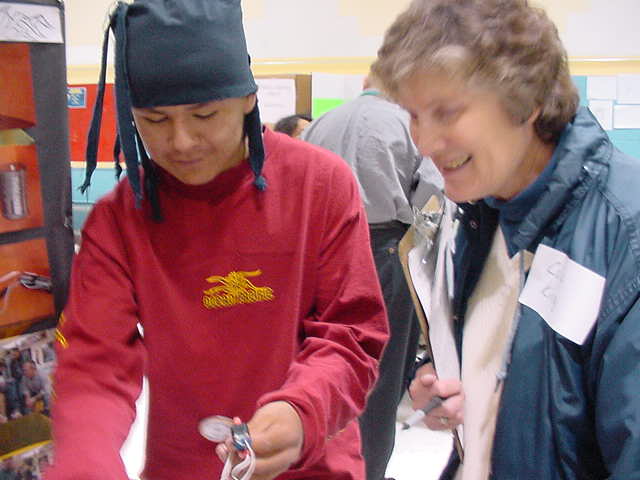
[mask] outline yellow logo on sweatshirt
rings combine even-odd
[[[206,281],[210,283],[220,283],[221,285],[214,286],[204,291],[202,302],[205,307],[211,309],[229,307],[239,304],[250,303],[254,303],[273,300],[275,297],[272,289],[268,287],[255,287],[247,277],[255,277],[262,274],[261,270],[257,270],[248,272],[244,271],[236,272],[231,272],[226,276],[215,275],[207,278]]]
[[[66,349],[69,345],[67,340],[63,333],[62,334],[61,328],[66,321],[66,316],[65,318],[64,313],[61,313],[59,317],[58,328],[55,329],[55,337],[62,347]]]

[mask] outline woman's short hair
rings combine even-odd
[[[497,91],[505,109],[516,122],[524,122],[539,107],[541,112],[535,123],[535,131],[542,141],[555,144],[566,125],[575,115],[579,102],[578,94],[569,74],[567,55],[554,25],[543,10],[530,6],[526,0],[414,0],[407,10],[400,14],[387,31],[377,59],[372,66],[373,73],[381,80],[383,89],[392,97],[397,95],[400,85],[412,75],[422,70],[436,70],[452,77],[459,78],[471,85],[484,87]]]

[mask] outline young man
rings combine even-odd
[[[110,19],[116,40],[116,85],[119,137],[127,161],[129,182],[123,182],[95,206],[84,228],[82,246],[74,265],[69,302],[60,323],[53,421],[56,458],[47,480],[86,478],[101,480],[127,479],[118,453],[135,415],[134,402],[139,393],[143,373],[149,378],[150,398],[145,479],[218,478],[223,467],[212,444],[197,431],[202,420],[218,414],[247,422],[257,462],[252,479],[364,479],[356,419],[363,407],[387,336],[385,311],[371,253],[358,247],[369,240],[357,186],[346,164],[333,154],[261,128],[242,26],[240,0],[141,0],[118,4]],[[227,442],[215,450],[223,461],[232,449]],[[144,168],[138,179],[138,157]]]

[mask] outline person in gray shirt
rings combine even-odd
[[[395,438],[396,411],[407,384],[406,380],[413,370],[419,337],[419,326],[397,251],[398,243],[413,220],[412,205],[420,208],[425,204],[431,191],[442,188],[443,180],[430,159],[422,157],[411,139],[409,128],[409,115],[402,108],[386,99],[376,87],[376,78],[369,74],[364,83],[364,90],[360,96],[328,112],[311,123],[302,133],[302,139],[332,151],[344,158],[351,167],[358,181],[370,228],[371,244],[362,248],[372,248],[389,318],[391,336],[380,365],[379,379],[368,399],[366,409],[359,419],[362,438],[362,452],[366,462],[367,480],[384,480],[387,464],[392,454]]]
[[[21,382],[21,393],[24,398],[28,413],[38,412],[47,415],[49,414],[49,395],[47,391],[45,381],[38,371],[34,361],[28,360],[23,363],[24,375]]]

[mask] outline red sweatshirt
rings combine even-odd
[[[375,381],[377,363],[387,337],[386,315],[368,239],[368,228],[355,181],[346,162],[331,153],[267,130],[265,136],[267,189],[262,193],[253,186],[253,175],[246,161],[202,186],[184,185],[164,171],[160,176],[160,200],[165,222],[153,223],[146,206],[136,210],[129,182],[122,182],[94,207],[84,229],[82,246],[73,267],[70,295],[60,326],[59,363],[55,379],[54,432],[55,464],[47,480],[106,480],[127,479],[119,451],[133,421],[143,373],[149,377],[150,397],[146,467],[142,478],[151,480],[218,479],[223,466],[214,454],[214,445],[198,434],[198,421],[212,415],[238,416],[248,421],[259,406],[278,399],[291,402],[300,414],[305,432],[301,461],[278,479],[364,479],[356,416],[362,411],[367,393]]]

